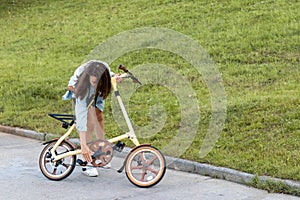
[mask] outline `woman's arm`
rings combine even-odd
[[[76,122],[76,127],[79,132],[80,136],[80,141],[82,154],[84,159],[88,162],[90,162],[92,161],[91,154],[92,153],[89,149],[87,143],[87,129],[88,131],[87,124],[87,120],[88,110],[86,101],[86,97],[81,100],[78,96],[78,98],[76,98],[75,108]]]
[[[88,162],[92,162],[92,160],[91,153],[92,153],[87,145],[87,141],[86,138],[87,132],[85,131],[80,131],[80,139],[81,149],[81,153],[84,159]]]

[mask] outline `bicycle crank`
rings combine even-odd
[[[88,145],[91,151],[94,152],[92,156],[92,165],[96,167],[102,167],[106,165],[112,160],[113,154],[113,149],[111,143],[106,140],[97,140],[95,141],[88,144]]]

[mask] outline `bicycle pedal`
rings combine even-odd
[[[81,166],[86,166],[87,165],[87,161],[84,161],[80,159],[77,159],[76,162],[77,163]]]
[[[113,150],[115,150],[119,152],[120,152],[124,149],[125,145],[126,144],[119,141],[113,146]]]

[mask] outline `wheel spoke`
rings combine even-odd
[[[62,163],[62,167],[63,165],[66,169],[70,166],[64,163]]]
[[[145,161],[145,160],[143,152],[140,152],[139,155],[140,159],[141,157],[141,161],[144,165]]]
[[[147,162],[147,164],[148,166],[152,164],[154,161],[154,159],[155,161],[158,157],[155,155],[152,159]]]
[[[150,167],[147,167],[147,170],[156,175],[158,175],[159,171],[157,171]]]
[[[146,174],[145,170],[143,170],[141,180],[140,181],[144,182],[145,180],[145,176]]]
[[[55,167],[52,173],[54,175],[56,175],[57,168]]]
[[[141,165],[139,166],[133,166],[131,167],[131,171],[134,170],[138,169],[142,169],[144,167]]]

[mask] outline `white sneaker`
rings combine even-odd
[[[99,175],[97,169],[92,167],[83,167],[82,169],[82,173],[87,176],[92,177],[97,177]]]
[[[101,167],[105,169],[110,169],[111,167],[111,163],[106,164],[105,166]]]

